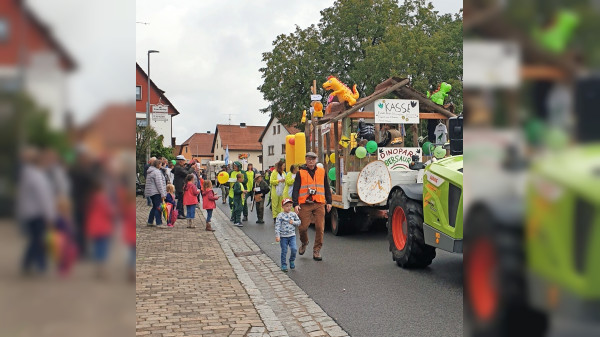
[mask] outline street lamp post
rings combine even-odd
[[[148,66],[147,70],[148,74],[147,90],[146,115],[147,130],[149,130],[150,126],[150,54],[153,53],[157,53],[160,51],[154,50],[148,50],[147,54]],[[149,141],[148,144],[146,158],[146,162],[148,162],[150,158],[151,150],[151,146]],[[146,138],[148,135],[148,133],[146,133]]]

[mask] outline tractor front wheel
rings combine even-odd
[[[410,199],[406,195],[402,190],[394,191],[389,203],[389,213],[387,226],[388,230],[388,238],[393,258],[397,265],[403,268],[423,268],[431,264],[436,255],[435,247],[426,245],[424,241],[423,224],[423,209],[421,203]]]
[[[350,216],[351,210],[339,209],[333,206],[329,214],[330,214],[331,232],[336,236],[341,236],[350,232],[353,227]]]

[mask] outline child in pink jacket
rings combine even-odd
[[[219,196],[215,194],[212,188],[212,182],[209,180],[205,180],[203,186],[203,208],[207,210],[206,227],[206,231],[215,231],[211,227],[210,221],[212,217],[212,213],[216,206],[215,201],[219,199]]]
[[[188,224],[187,228],[193,228],[197,227],[193,224],[193,220],[195,217],[195,212],[196,206],[198,202],[198,196],[200,193],[200,191],[193,182],[194,176],[193,174],[188,174],[186,177],[186,184],[184,187],[183,204],[186,208],[186,215]]]

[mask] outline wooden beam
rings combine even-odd
[[[551,66],[522,66],[520,71],[522,79],[527,80],[564,80],[567,76],[564,71],[559,68]]]
[[[426,113],[420,112],[419,115],[419,119],[449,119],[446,116],[439,113]]]
[[[344,118],[357,111],[363,107],[391,93],[405,85],[409,83],[408,78],[397,83],[378,94],[374,95],[367,99],[356,104],[351,108],[340,114],[331,119],[322,123],[333,123]]]

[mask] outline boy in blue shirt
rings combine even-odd
[[[290,246],[291,252],[289,261],[290,263],[290,270],[295,268],[294,260],[295,261],[297,250],[295,227],[298,227],[302,223],[296,213],[292,211],[293,203],[291,199],[287,198],[282,201],[282,207],[283,211],[278,215],[275,222],[276,242],[280,242],[281,252],[281,269],[284,273],[288,271],[286,261],[288,245]]]

